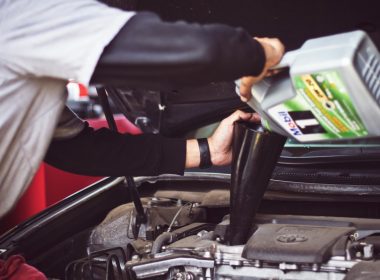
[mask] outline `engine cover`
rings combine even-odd
[[[319,264],[328,261],[333,255],[332,250],[337,241],[343,237],[344,248],[347,240],[347,235],[355,231],[355,228],[345,227],[328,227],[301,225],[271,224],[265,224],[259,226],[257,230],[251,237],[244,248],[242,256],[247,259],[252,260],[259,260],[271,262],[311,263]],[[344,255],[344,250],[340,250]],[[336,251],[334,256],[337,256]]]

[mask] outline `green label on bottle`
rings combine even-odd
[[[297,93],[296,97],[272,108],[269,111],[270,116],[281,126],[296,139],[300,141],[316,141],[326,139],[338,139],[353,138],[367,136],[368,132],[365,127],[356,110],[340,76],[336,71],[328,71],[318,73],[301,75],[293,77],[293,85]]]

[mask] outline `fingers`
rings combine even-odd
[[[237,110],[231,115],[227,118],[229,123],[232,124],[235,122],[240,120],[252,122],[260,122],[261,118],[260,118],[259,114],[255,113],[244,112],[240,110]]]
[[[233,126],[234,122],[241,120],[252,122],[260,122],[260,116],[256,113],[249,113],[237,110],[228,117],[223,120],[213,134],[213,135],[208,138],[210,148],[211,158],[214,165],[225,165],[231,163],[231,152],[233,133]]]
[[[240,83],[239,87],[240,93],[240,97],[243,102],[248,102],[251,98],[252,97],[251,92],[252,85],[257,81],[257,78],[251,76],[247,76],[240,79]]]
[[[259,123],[261,122],[261,118],[259,114],[257,113],[253,113],[250,119],[248,120],[251,122]]]
[[[243,97],[241,96],[240,98],[242,102],[246,102],[245,103],[249,101],[250,97],[249,99],[245,97]]]
[[[277,74],[283,70],[284,69],[268,69],[268,70],[265,77],[270,77]]]
[[[240,119],[242,120],[255,123],[260,123],[261,119],[260,115],[256,113],[245,113],[249,115],[247,116],[249,117],[243,118]]]

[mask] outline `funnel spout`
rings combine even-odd
[[[248,240],[252,223],[273,171],[286,140],[286,137],[265,130],[259,125],[255,125],[250,123],[238,122],[234,126],[234,134],[232,150],[232,168],[231,175],[230,206],[231,210],[230,214],[229,241],[229,245],[239,245],[244,244]]]

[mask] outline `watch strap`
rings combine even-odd
[[[210,150],[207,138],[200,138],[198,139],[197,139],[199,147],[200,155],[200,161],[199,168],[203,169],[211,167],[212,165]]]

